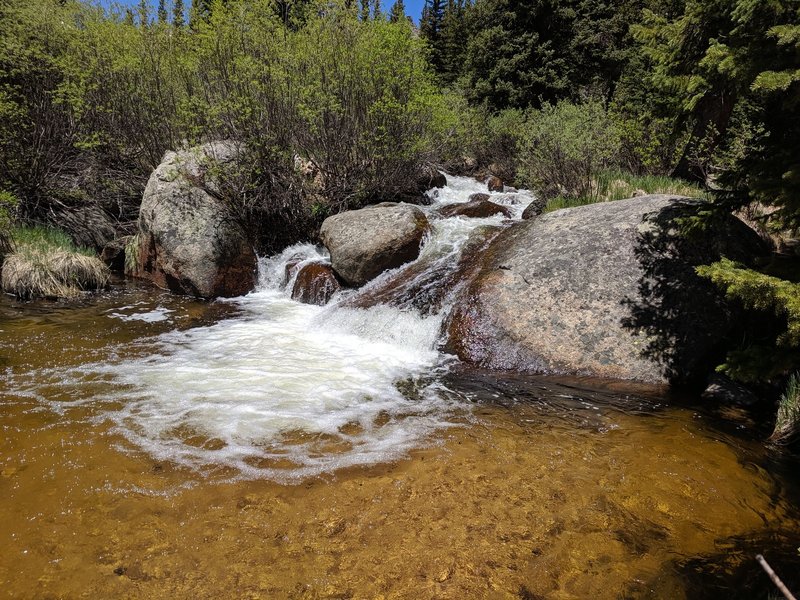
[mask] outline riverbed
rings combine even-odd
[[[325,260],[324,250],[306,244],[262,261],[259,288],[243,298],[202,303],[132,282],[118,281],[112,290],[71,303],[0,301],[0,544],[0,597],[25,598],[766,598],[771,584],[752,557],[763,552],[789,583],[798,584],[800,460],[765,448],[766,427],[743,409],[723,408],[657,388],[586,379],[519,376],[470,370],[439,350],[443,311],[427,314],[402,307],[311,307],[290,300],[285,266],[289,260]],[[432,263],[455,252],[473,227],[501,223],[498,217],[468,224],[449,220],[426,245]],[[475,185],[460,179],[433,202],[463,201]],[[518,219],[525,202],[511,205]]]

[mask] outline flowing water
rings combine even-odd
[[[770,584],[751,557],[763,551],[791,584],[800,585],[799,463],[794,456],[769,454],[757,440],[765,432],[743,411],[716,412],[687,398],[667,398],[661,390],[598,381],[504,376],[466,369],[439,350],[440,330],[451,297],[441,291],[453,283],[478,230],[505,225],[502,217],[435,219],[435,209],[486,188],[468,179],[454,178],[427,209],[435,226],[416,263],[383,276],[358,293],[343,292],[326,308],[292,302],[286,262],[327,260],[323,249],[302,244],[261,262],[259,288],[243,298],[202,304],[129,282],[77,304],[0,302],[0,495],[0,598],[629,598],[768,597]],[[531,197],[523,193],[493,196],[518,218]],[[364,296],[383,296],[391,289],[388,305],[357,308]]]

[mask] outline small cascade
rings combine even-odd
[[[493,234],[509,223],[502,214],[486,218],[438,217],[439,207],[466,201],[472,193],[487,192],[484,185],[466,178],[450,177],[450,186],[429,192],[433,204],[424,208],[433,227],[416,261],[384,274],[360,290],[340,290],[326,307],[302,304],[291,299],[295,277],[304,265],[330,262],[325,249],[309,244],[294,245],[275,256],[261,259],[257,290],[230,302],[238,307],[239,315],[210,325],[161,335],[148,355],[83,367],[88,376],[114,382],[106,392],[97,394],[95,400],[107,407],[102,418],[111,420],[132,445],[158,458],[204,471],[228,470],[240,477],[293,481],[344,467],[393,460],[426,443],[432,432],[462,422],[470,407],[446,392],[440,377],[453,359],[437,350],[449,292],[457,286],[459,274]],[[493,201],[506,205],[517,219],[532,198],[525,192],[491,195]]]

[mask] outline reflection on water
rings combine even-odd
[[[197,470],[133,447],[112,415],[126,406],[126,389],[135,403],[141,400],[136,382],[89,370],[92,381],[65,385],[55,378],[87,362],[118,364],[146,359],[174,328],[204,336],[228,316],[247,320],[247,308],[228,303],[200,303],[133,289],[78,307],[16,305],[0,300],[0,355],[3,361],[0,455],[0,583],[4,596],[16,598],[214,598],[682,598],[715,597],[766,598],[770,585],[750,556],[758,551],[772,558],[786,580],[798,587],[797,462],[789,458],[767,460],[759,445],[721,432],[703,411],[667,404],[655,391],[624,386],[610,389],[600,382],[515,378],[456,372],[435,379],[444,401],[470,409],[450,416],[455,426],[429,433],[429,445],[384,464],[344,468],[290,485],[264,479],[230,480],[233,472]],[[294,444],[310,442],[321,456],[347,455],[341,436],[305,438],[296,430]],[[158,434],[202,447],[228,442],[179,428]],[[399,412],[369,420],[375,430],[404,418]],[[416,399],[421,386],[413,382],[399,384],[397,393]],[[364,425],[355,419],[336,428],[357,437]],[[115,315],[159,314],[167,319],[121,319]]]

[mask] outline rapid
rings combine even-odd
[[[258,289],[240,298],[203,304],[128,282],[98,297],[71,304],[0,302],[0,524],[0,596],[16,598],[72,597],[427,598],[636,598],[765,597],[770,588],[749,556],[761,551],[784,571],[795,564],[800,538],[798,459],[768,452],[752,434],[760,429],[745,412],[702,405],[696,397],[667,397],[662,390],[581,379],[513,376],[468,369],[442,350],[442,325],[459,284],[457,269],[480,231],[510,224],[501,214],[485,219],[437,218],[437,209],[486,190],[484,183],[451,176],[447,187],[429,192],[432,204],[424,208],[434,226],[416,262],[385,274],[358,291],[341,291],[325,308],[292,301],[292,264],[329,260],[323,248],[304,243],[260,260]],[[490,195],[518,220],[533,196],[522,192]],[[365,308],[375,296],[388,301]]]

